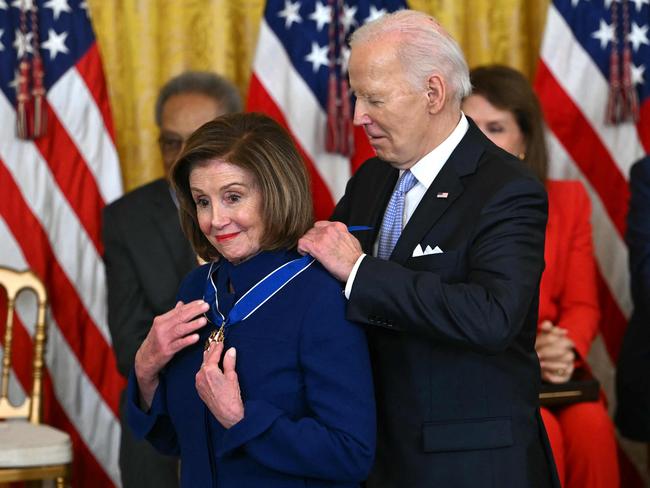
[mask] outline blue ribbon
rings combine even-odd
[[[257,283],[235,303],[227,317],[222,314],[219,308],[217,288],[212,277],[214,271],[218,268],[219,264],[212,263],[209,270],[203,299],[210,305],[210,309],[206,312],[207,318],[219,329],[222,325],[225,330],[228,326],[246,319],[294,278],[314,262],[314,258],[308,255],[288,262],[277,268]],[[371,230],[370,226],[348,226],[348,232]]]

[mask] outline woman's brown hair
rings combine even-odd
[[[170,178],[179,201],[181,226],[197,254],[206,261],[218,259],[220,255],[201,231],[198,224],[196,208],[189,186],[189,175],[194,168],[218,160],[237,166],[251,174],[262,195],[262,218],[265,228],[260,246],[262,250],[288,249],[296,247],[298,239],[313,225],[313,210],[307,170],[290,137],[280,125],[265,115],[253,113],[237,113],[222,116],[203,125],[191,135],[178,159],[171,168]]]
[[[473,88],[472,94],[481,95],[491,104],[498,109],[508,111],[512,113],[524,137],[526,146],[526,152],[523,159],[543,182],[547,180],[548,163],[548,155],[544,135],[544,126],[542,114],[539,102],[529,82],[523,74],[509,67],[498,65],[491,65],[474,68],[470,72],[470,77]]]

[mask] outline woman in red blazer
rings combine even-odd
[[[503,66],[490,66],[473,69],[471,75],[473,94],[464,101],[463,110],[495,144],[518,156],[532,167],[546,186],[549,204],[545,252],[546,267],[540,284],[539,323],[536,348],[540,362],[542,379],[547,382],[562,383],[569,381],[576,369],[589,369],[586,359],[593,340],[598,332],[599,312],[596,283],[596,267],[593,253],[590,221],[591,209],[588,195],[580,181],[555,181],[547,179],[547,153],[544,140],[542,116],[537,99],[527,79],[519,72]],[[614,428],[602,399],[595,402],[585,402],[549,409],[541,407],[541,412],[550,440],[562,486],[569,488],[618,488],[620,484]]]

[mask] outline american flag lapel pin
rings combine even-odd
[[[448,192],[438,192],[436,196],[437,198],[444,199],[448,198],[449,194]]]

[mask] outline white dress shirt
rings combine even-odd
[[[417,184],[406,194],[404,203],[403,228],[411,217],[425,194],[436,177],[454,150],[465,135],[469,127],[469,124],[465,116],[461,111],[461,117],[459,122],[455,128],[445,140],[411,167],[410,170],[417,180]],[[346,283],[345,292],[345,296],[349,299],[356,274],[361,263],[366,254],[362,254],[355,263]],[[376,256],[377,252],[379,235],[373,246],[373,255]],[[400,170],[400,177],[401,175],[404,170]]]

